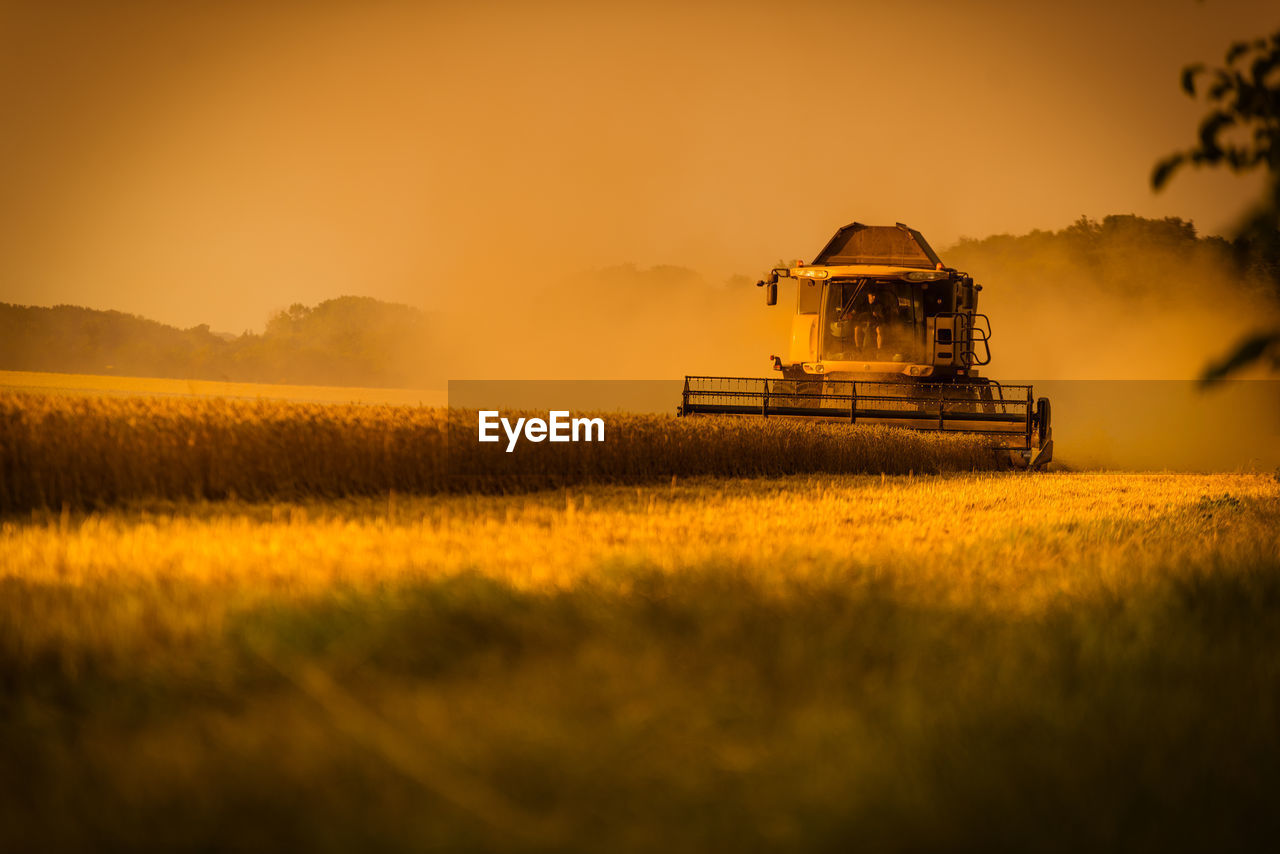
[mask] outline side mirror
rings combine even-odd
[[[766,305],[773,306],[777,304],[778,287],[776,282],[766,284]]]

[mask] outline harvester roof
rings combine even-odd
[[[900,223],[893,226],[872,226],[854,222],[839,229],[814,260],[812,266],[833,266],[872,265],[934,270],[941,266],[941,261],[920,232]]]
[[[798,278],[820,279],[851,278],[871,278],[900,279],[917,282],[938,280],[947,278],[953,271],[936,271],[931,268],[877,265],[862,264],[854,265],[843,264],[830,266],[803,265],[792,268],[789,275]]]

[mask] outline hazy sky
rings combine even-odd
[[[1230,41],[1271,32],[1280,22],[1274,4],[1233,0],[1040,4],[1025,2],[514,2],[78,3],[33,1],[0,5],[0,301],[116,308],[184,326],[205,322],[225,331],[261,328],[269,310],[349,293],[437,308],[483,303],[488,293],[615,264],[683,265],[714,281],[760,272],[779,258],[808,258],[845,222],[909,222],[941,249],[960,236],[1061,228],[1079,216],[1119,213],[1193,218],[1205,233],[1226,230],[1258,185],[1231,176],[1185,172],[1160,196],[1149,191],[1153,161],[1190,141],[1204,108],[1178,90],[1178,71],[1190,61],[1219,62]]]

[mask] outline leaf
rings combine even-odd
[[[1280,330],[1273,330],[1249,336],[1237,344],[1236,348],[1222,360],[1209,365],[1201,376],[1200,382],[1202,386],[1210,385],[1243,368],[1259,360],[1274,348],[1280,347]],[[1279,351],[1271,353],[1272,358],[1280,355]]]
[[[1161,190],[1172,175],[1186,160],[1186,155],[1179,153],[1165,158],[1156,165],[1151,177],[1151,185],[1154,190]]]
[[[1200,146],[1206,160],[1211,163],[1219,162],[1222,158],[1224,152],[1218,142],[1218,135],[1224,127],[1228,127],[1235,123],[1235,118],[1221,109],[1210,114],[1201,125],[1199,131]]]
[[[1238,42],[1231,45],[1226,54],[1225,60],[1228,65],[1231,64],[1242,55],[1249,51],[1253,45],[1247,42]]]
[[[1228,74],[1221,70],[1216,71],[1217,79],[1206,95],[1211,101],[1219,101],[1227,92],[1240,87],[1240,82],[1239,78]]]
[[[1204,71],[1205,67],[1203,63],[1195,63],[1184,68],[1181,75],[1181,85],[1183,90],[1189,95],[1195,97],[1195,80],[1196,76]]]
[[[1250,70],[1254,85],[1262,93],[1267,92],[1267,79],[1272,70],[1280,63],[1280,49],[1269,54],[1261,56],[1252,63]]]

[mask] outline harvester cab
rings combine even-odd
[[[991,321],[976,309],[981,288],[969,275],[944,265],[921,233],[905,225],[871,226],[855,223],[841,227],[811,263],[778,264],[757,285],[766,289],[766,304],[776,305],[780,278],[795,281],[796,302],[787,357],[771,356],[777,379],[686,377],[680,415],[748,415],[802,417],[891,424],[918,429],[981,433],[1009,452],[1016,462],[1038,468],[1053,457],[1049,400],[1033,398],[1031,386],[1002,385],[980,375],[980,368],[990,362]]]

